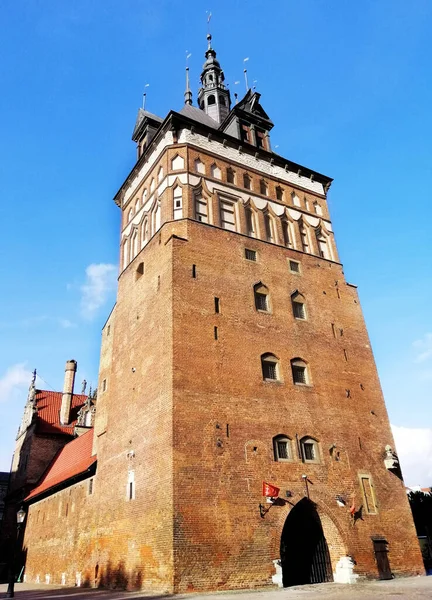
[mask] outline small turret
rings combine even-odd
[[[216,58],[216,52],[211,46],[212,34],[207,34],[208,48],[205,54],[206,59],[200,79],[202,84],[198,94],[198,100],[199,108],[202,110],[218,123],[222,123],[230,111],[230,94],[224,83],[224,74],[219,62]]]

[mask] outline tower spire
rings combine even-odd
[[[199,108],[205,112],[218,123],[222,122],[228,114],[230,110],[230,93],[224,83],[224,73],[216,57],[216,53],[212,46],[212,35],[207,32],[207,49],[205,53],[206,58],[200,78],[202,86],[198,93],[198,100]]]

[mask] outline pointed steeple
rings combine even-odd
[[[189,78],[189,67],[186,67],[186,88],[184,96],[185,98],[185,104],[188,105],[192,105],[192,93],[190,89]]]
[[[224,83],[224,74],[219,62],[216,58],[216,53],[211,44],[212,37],[210,33],[207,35],[208,47],[205,56],[206,60],[203,66],[201,77],[202,86],[198,93],[198,103],[201,110],[202,110],[217,122],[221,124],[230,111],[230,94]]]

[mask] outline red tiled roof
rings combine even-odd
[[[25,499],[27,501],[56,486],[75,476],[79,475],[85,472],[89,467],[95,463],[97,459],[96,455],[92,456],[93,432],[93,428],[87,432],[68,443],[60,450],[44,474],[37,487],[33,489]]]
[[[42,390],[36,390],[36,402],[38,410],[37,417],[37,433],[54,434],[68,434],[73,435],[73,431],[76,424],[79,410],[83,405],[87,399],[87,395],[75,394],[72,397],[70,424],[61,426],[59,418],[62,398],[62,392],[57,392]]]

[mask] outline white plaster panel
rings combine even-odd
[[[308,223],[313,227],[317,227],[319,224],[320,220],[319,218],[308,215],[305,215],[305,218]]]
[[[211,152],[216,153],[229,160],[232,160],[245,166],[245,168],[253,168],[267,175],[274,176],[287,183],[299,186],[303,188],[319,194],[324,195],[323,185],[317,181],[311,181],[309,177],[299,176],[293,172],[284,169],[276,165],[270,165],[269,162],[257,159],[255,157],[239,152],[233,148],[223,146],[223,144],[214,140],[210,141],[206,138],[196,133],[192,133],[187,129],[180,130],[179,143],[183,143],[188,142],[196,146]]]
[[[183,184],[187,184],[188,182],[188,176],[186,172],[185,172],[174,175],[169,175],[168,178],[168,187],[171,187],[177,179]]]
[[[282,205],[279,204],[269,203],[271,206],[274,212],[277,216],[281,216],[284,214],[285,210],[286,207]]]
[[[145,164],[140,169],[137,175],[131,182],[125,192],[124,196],[123,205],[126,203],[135,192],[137,188],[143,181],[146,176],[154,166],[154,163],[157,157],[165,147],[173,143],[173,137],[172,132],[168,131],[163,137],[153,150],[147,157]]]
[[[302,215],[303,214],[299,212],[290,208],[288,208],[288,212],[291,217],[295,220],[298,220]]]
[[[271,203],[267,201],[260,198],[253,198],[253,201],[256,207],[257,208],[261,210],[265,209],[269,204],[272,205]]]
[[[189,178],[189,184],[194,186],[198,185],[201,181],[202,178],[198,177],[199,176],[191,175],[190,173]]]

